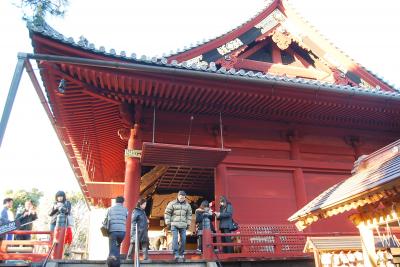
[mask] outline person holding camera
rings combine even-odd
[[[197,238],[197,248],[199,251],[203,251],[202,247],[203,241],[202,243],[203,222],[206,217],[210,220],[210,229],[211,227],[211,222],[213,214],[209,207],[209,203],[207,200],[203,200],[199,208],[195,210],[195,217]]]
[[[70,254],[69,250],[71,244],[73,240],[72,229],[71,219],[67,218],[72,218],[72,214],[71,211],[72,207],[71,202],[67,200],[66,195],[64,191],[58,191],[55,196],[55,201],[49,213],[49,216],[51,216],[50,229],[50,231],[54,231],[55,227],[56,227],[57,217],[60,214],[64,214],[66,219],[66,229],[64,241],[65,251],[65,256],[69,256]]]
[[[29,231],[33,230],[33,226],[32,222],[36,220],[38,218],[35,206],[33,204],[32,200],[29,199],[25,201],[24,206],[17,210],[17,212],[16,217],[20,224],[21,225],[20,230]],[[16,235],[15,239],[18,240],[30,240],[32,235],[28,234],[24,234],[22,235]]]
[[[227,233],[227,234],[231,233],[231,229],[233,228],[233,220],[232,218],[233,214],[233,210],[232,205],[227,199],[225,196],[221,196],[220,199],[220,211],[215,213],[216,216],[219,221],[219,228],[222,234],[223,233]],[[232,243],[232,237],[230,236],[222,236],[221,241],[224,243]],[[231,246],[224,246],[223,248],[223,252],[226,253],[233,253],[233,247]]]
[[[71,213],[71,203],[66,199],[66,195],[64,191],[58,191],[55,196],[55,201],[50,211],[49,212],[49,216],[51,216],[50,227],[50,231],[54,231],[54,230],[56,226],[57,216],[60,214],[64,214],[68,217]]]
[[[168,229],[171,229],[173,237],[172,245],[174,257],[175,260],[184,259],[184,253],[186,242],[186,231],[190,226],[191,223],[192,209],[190,205],[186,200],[186,193],[183,191],[179,191],[176,199],[168,203],[164,215],[165,223]],[[178,232],[180,236],[180,245],[178,251]]]

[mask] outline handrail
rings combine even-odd
[[[46,259],[47,249],[52,248],[53,238],[53,231],[48,231],[16,230],[10,232],[10,234],[19,235],[30,235],[34,234],[41,235],[47,235],[49,236],[48,240],[4,240],[0,241],[0,259],[19,260],[29,260],[33,262],[41,262],[45,257]],[[46,254],[42,254],[38,252],[34,252],[34,250],[27,252],[21,252],[17,253],[9,252],[9,248],[19,247],[17,246],[30,246],[32,249],[36,246],[46,246]]]
[[[212,236],[263,236],[307,236],[305,237],[312,236],[349,236],[354,235],[358,236],[360,232],[324,232],[304,233],[254,233],[240,233],[240,231],[236,231],[238,232],[226,233],[212,233]]]
[[[135,246],[134,261],[134,265],[135,267],[139,267],[140,266],[139,255],[139,247],[138,240],[139,242],[138,233],[138,223],[136,223],[135,226]]]
[[[53,243],[48,253],[47,254],[47,255],[42,265],[42,267],[45,267],[49,258],[50,258],[50,256],[54,248],[57,244],[57,242],[53,242]]]

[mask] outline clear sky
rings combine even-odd
[[[65,19],[50,19],[49,24],[66,36],[73,36],[76,41],[81,34],[97,46],[105,46],[107,50],[111,48],[137,54],[159,55],[204,39],[212,38],[240,25],[259,11],[265,5],[263,0],[234,1],[222,0],[185,1],[181,0],[150,0],[142,1],[122,0],[110,1],[88,0],[71,0]],[[400,59],[398,30],[400,26],[399,14],[400,1],[384,0],[379,1],[345,0],[326,1],[304,0],[291,0],[293,4],[300,14],[321,32],[328,39],[352,58],[374,72],[400,87],[400,76],[398,72]],[[26,74],[24,74],[17,96],[0,152],[0,198],[6,189],[29,189],[35,186],[49,195],[60,189],[69,190],[78,190],[78,186],[61,147]],[[1,58],[0,71],[0,108],[2,112],[16,62],[17,52],[32,52],[31,43],[19,10],[8,1],[2,0],[0,4],[0,31],[2,35],[0,43]]]

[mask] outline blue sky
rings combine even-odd
[[[49,23],[56,29],[67,36],[73,36],[76,41],[81,34],[97,46],[105,46],[107,50],[111,48],[137,54],[157,55],[177,49],[203,39],[211,38],[224,33],[249,19],[262,8],[265,2],[261,0],[237,1],[218,0],[187,1],[177,0],[164,1],[160,0],[133,1],[127,0],[109,1],[87,0],[83,1],[71,0],[65,19],[50,19]],[[400,87],[400,75],[398,75],[398,65],[400,61],[398,30],[400,26],[398,15],[400,8],[400,2],[385,0],[381,1],[341,0],[332,1],[292,0],[292,3],[299,13],[332,42],[352,58],[374,72]],[[63,151],[32,87],[26,74],[24,74],[0,151],[0,199],[4,190],[36,187],[48,194],[52,194],[59,189],[78,190],[78,186]],[[31,43],[19,10],[8,1],[0,1],[0,30],[2,37],[0,44],[2,58],[0,66],[0,108],[3,108],[15,65],[17,52],[32,52]]]

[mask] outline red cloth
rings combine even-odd
[[[72,233],[72,229],[71,227],[67,227],[65,235],[64,244],[66,244],[70,245],[72,242],[73,238]]]

